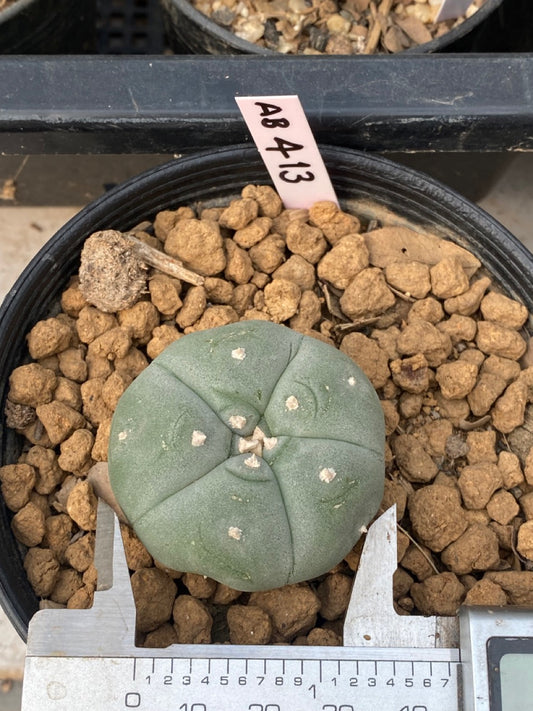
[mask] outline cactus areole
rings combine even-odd
[[[109,450],[110,482],[119,503],[142,542],[155,559],[169,568],[202,574],[242,591],[262,590],[310,579],[328,571],[346,556],[380,506],[384,483],[384,418],[378,397],[364,373],[350,358],[332,346],[279,325],[264,321],[247,321],[189,334],[170,345],[134,380],[121,397],[112,422]]]

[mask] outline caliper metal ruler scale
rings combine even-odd
[[[533,711],[533,611],[514,609],[463,608],[458,618],[398,616],[393,609],[392,580],[397,563],[395,506],[382,515],[368,531],[345,622],[344,647],[200,645],[175,645],[162,649],[135,648],[135,608],[118,520],[108,505],[99,502],[95,563],[99,573],[93,608],[86,610],[40,610],[30,622],[21,711],[124,711],[130,709],[153,711],[374,711],[379,707],[387,711]]]

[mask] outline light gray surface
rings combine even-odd
[[[76,207],[0,207],[0,303],[4,298],[7,292],[28,263],[55,232],[80,209]]]
[[[479,205],[498,220],[533,252],[533,154],[524,153],[518,155],[487,196],[480,201]]]

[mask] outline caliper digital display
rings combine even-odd
[[[528,637],[492,637],[487,640],[487,654],[489,674],[489,687],[490,707],[491,711],[533,711],[533,640]]]

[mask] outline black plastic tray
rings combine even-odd
[[[1,59],[0,108],[0,151],[3,155],[105,153],[176,153],[249,140],[233,98],[245,94],[299,93],[318,141],[378,152],[489,151],[532,150],[531,132],[533,64],[533,49],[533,0],[505,0],[485,24],[482,46],[494,51],[488,54],[412,54],[334,57],[165,55],[162,17],[158,0],[96,0],[97,56],[6,56]]]
[[[533,150],[533,89],[533,0],[505,0],[493,20],[483,45],[495,51],[487,54],[452,54],[324,57],[168,55],[158,0],[97,0],[97,54],[86,56],[6,56],[0,59],[0,180],[14,176],[12,156],[50,155],[51,173],[60,172],[52,156],[150,154],[140,169],[178,154],[250,140],[235,103],[235,95],[286,93],[299,94],[318,142],[387,154],[430,173],[475,200],[484,195],[514,151]],[[84,171],[78,171],[78,192],[71,190],[69,196],[83,202],[102,191],[104,186],[130,176],[109,167],[96,188],[83,185]],[[25,204],[43,203],[30,187],[23,193]]]
[[[283,93],[298,93],[318,142],[376,151],[488,151],[533,149],[533,104],[531,97],[533,82],[533,55],[503,55],[398,55],[393,61],[388,57],[322,57],[317,63],[306,57],[231,56],[227,57],[186,56],[148,57],[7,57],[2,60],[2,81],[0,87],[0,152],[7,154],[50,153],[177,153],[250,140],[234,99],[238,95]]]
[[[166,46],[159,0],[97,0],[96,5],[97,16],[96,21],[96,51],[100,54],[160,54],[166,50]]]

